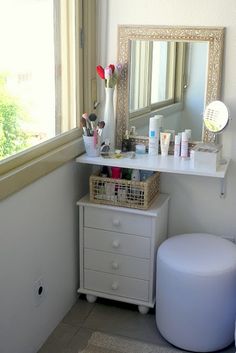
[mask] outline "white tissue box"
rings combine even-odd
[[[197,145],[191,150],[191,154],[190,154],[193,165],[194,168],[198,168],[212,171],[216,171],[218,166],[219,166],[221,159],[221,155],[222,147],[221,145],[207,144],[201,143]]]

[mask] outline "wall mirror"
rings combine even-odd
[[[224,35],[224,28],[214,27],[168,27],[146,26],[132,26],[120,25],[118,29],[118,62],[123,65],[123,71],[117,86],[117,146],[120,146],[126,130],[135,125],[139,138],[148,139],[148,133],[149,117],[156,115],[163,115],[163,129],[174,130],[178,132],[188,129],[192,129],[192,138],[198,141],[215,142],[215,134],[207,129],[203,122],[203,112],[209,103],[220,98],[221,77]]]

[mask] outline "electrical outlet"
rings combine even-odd
[[[35,306],[38,306],[45,300],[46,296],[46,289],[45,284],[42,278],[39,278],[38,280],[34,282],[33,286],[34,300]]]

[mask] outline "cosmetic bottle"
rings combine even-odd
[[[191,129],[185,129],[186,134],[187,132],[188,140],[188,157],[190,157],[191,143],[192,137],[192,133]]]
[[[182,132],[179,132],[178,135],[180,139],[180,143],[181,145],[182,133]]]
[[[124,137],[122,141],[122,152],[129,152],[130,150],[130,142],[129,133],[127,129],[124,136]]]
[[[140,189],[132,185],[131,188],[131,194],[133,199],[135,200],[139,199],[140,195]],[[132,170],[131,179],[133,181],[140,181],[140,171],[136,169],[134,169]]]
[[[111,167],[111,178],[114,179],[121,179],[122,173],[122,169],[119,167]],[[118,184],[116,184],[110,183],[110,189],[112,196],[113,194],[115,198],[116,198],[118,194]]]
[[[185,133],[187,134],[188,138],[188,143],[191,139],[192,132],[191,129],[185,129]]]
[[[129,180],[131,180],[132,169],[126,168],[122,168],[122,179]]]
[[[140,181],[140,171],[136,169],[133,169],[131,175],[131,180],[136,181]]]
[[[140,171],[140,181],[146,181],[149,177],[153,175],[154,173],[153,171],[141,170]]]
[[[181,140],[179,135],[177,135],[175,136],[174,145],[174,157],[179,157],[180,155],[180,142]]]
[[[109,173],[108,168],[107,166],[102,166],[101,171],[101,175],[100,173],[101,177],[109,177]]]
[[[122,171],[120,167],[111,167],[111,175],[112,173],[111,177],[114,179],[120,179],[121,177],[121,175]]]
[[[137,135],[136,131],[136,127],[135,126],[131,126],[129,134],[131,137],[135,137]]]
[[[167,132],[161,132],[160,135],[160,143],[161,151],[161,155],[165,157],[168,156],[169,147],[170,143],[170,138],[171,134]]]
[[[147,152],[151,155],[157,155],[159,151],[159,136],[162,119],[163,116],[161,115],[157,115],[155,116],[150,118],[149,123],[149,152]]]
[[[182,132],[181,147],[181,157],[183,158],[187,158],[188,156],[188,136],[186,132]]]

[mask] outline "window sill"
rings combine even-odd
[[[4,170],[0,177],[0,200],[5,198],[20,190],[41,177],[46,175],[84,152],[84,147],[83,142],[79,135],[78,128],[76,134],[75,132],[66,134],[66,139],[63,135],[45,143],[41,146],[39,146],[29,151],[26,151],[18,156],[12,157],[4,163],[3,161],[0,165],[0,171]],[[36,157],[40,150],[45,152]],[[7,164],[11,166],[7,172]],[[20,164],[19,160],[24,162]],[[15,168],[13,166],[15,161]]]
[[[167,116],[174,113],[179,112],[183,110],[183,103],[181,102],[177,103],[175,103],[170,105],[166,107],[160,108],[156,110],[152,111],[148,113],[143,114],[137,117],[130,118],[129,123],[130,127],[131,125],[135,125],[137,130],[141,128],[141,129],[146,127],[147,131],[148,129],[149,123],[149,119],[151,116],[158,115],[162,115]]]

